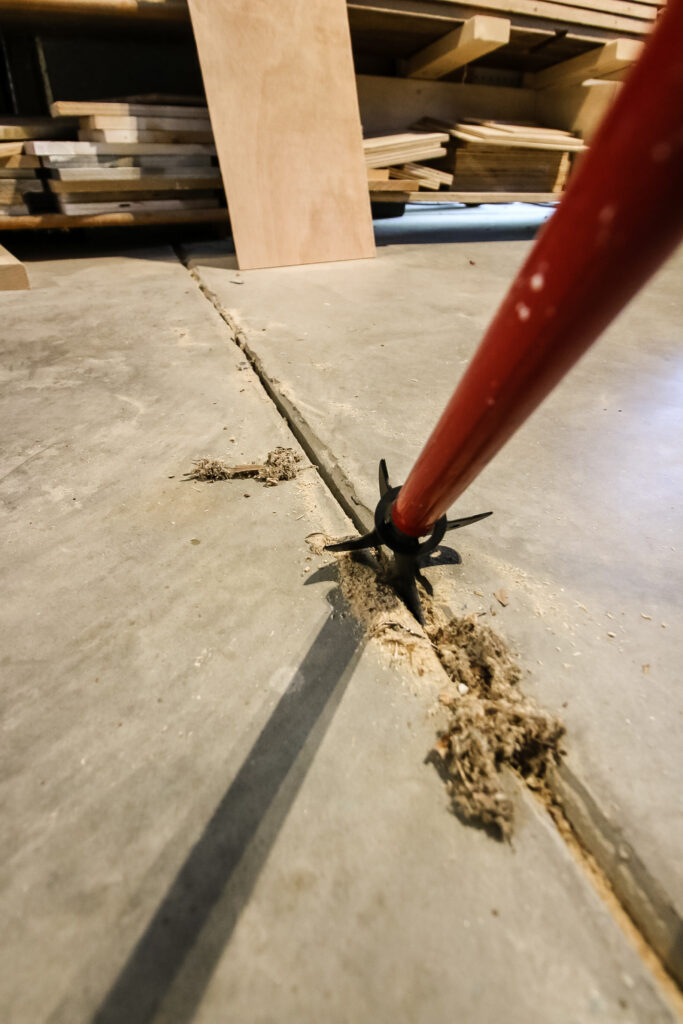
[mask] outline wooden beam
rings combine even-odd
[[[0,290],[26,290],[30,288],[28,277],[25,266],[2,246],[0,244]]]
[[[602,46],[539,72],[525,76],[525,85],[532,88],[541,89],[579,85],[584,81],[590,79],[597,79],[629,67],[638,59],[644,45],[641,41],[629,39],[617,39]]]
[[[483,15],[475,15],[459,27],[421,50],[403,63],[403,75],[410,78],[437,79],[508,43],[510,38],[510,21],[505,18]]]

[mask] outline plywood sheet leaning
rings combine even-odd
[[[190,0],[190,9],[217,150],[227,197],[238,261],[241,268],[269,267],[373,257],[374,240],[345,0],[205,0]]]

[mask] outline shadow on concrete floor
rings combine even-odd
[[[532,240],[539,228],[552,214],[554,207],[549,205],[517,203],[484,205],[469,207],[459,204],[441,204],[421,203],[407,205],[402,217],[375,220],[374,225],[376,245],[381,246],[392,244],[424,244],[453,242],[468,243],[486,241]]]
[[[116,981],[92,1019],[93,1024],[148,1024],[162,1007],[164,1020],[184,1024],[192,1019],[214,969],[225,948],[338,707],[362,651],[363,639],[352,617],[347,614],[338,588],[327,596],[333,608],[243,764],[191,852]]]

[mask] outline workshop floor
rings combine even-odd
[[[331,558],[310,553],[307,534],[354,532],[337,499],[366,519],[376,501],[376,461],[384,455],[396,483],[404,477],[530,242],[463,242],[456,244],[382,246],[375,261],[239,274],[222,243],[134,250],[27,261],[32,291],[0,294],[2,451],[0,506],[7,546],[2,572],[4,742],[0,792],[4,814],[0,867],[3,963],[0,1015],[9,1024],[292,1022],[421,1024],[439,1019],[484,1023],[674,1022],[677,998],[650,947],[675,971],[682,970],[681,700],[683,336],[682,253],[670,263],[464,496],[460,514],[493,509],[496,515],[457,536],[463,565],[433,570],[440,595],[454,610],[478,613],[510,641],[525,672],[525,691],[567,722],[566,761],[555,783],[584,845],[601,864],[592,874],[532,795],[512,780],[518,826],[509,845],[452,816],[443,784],[425,758],[435,738],[439,673],[416,675],[365,639],[340,596]],[[312,468],[273,488],[249,479],[209,484],[183,480],[198,455],[252,463],[279,444],[300,450],[299,438],[332,487]],[[624,920],[609,884],[642,932]],[[510,598],[504,608],[491,595],[502,587]]]

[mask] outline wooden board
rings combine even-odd
[[[183,191],[159,189],[122,192],[121,191],[105,190],[94,192],[53,193],[58,203],[65,202],[77,204],[90,203],[112,203],[148,201],[156,201],[184,199],[208,199],[207,206],[215,205],[216,200],[222,198],[222,193],[215,190],[193,190]]]
[[[0,163],[0,179],[11,179],[15,180],[22,179],[31,179],[36,180],[36,172],[30,168],[28,169],[12,167],[8,168],[4,167]]]
[[[158,116],[110,116],[95,115],[80,118],[80,128],[85,129],[109,129],[142,131],[143,130],[155,130],[173,132],[211,132],[211,126],[208,117],[202,119],[196,118],[169,118]]]
[[[127,200],[117,200],[88,203],[74,203],[67,200],[59,199],[59,206],[63,213],[79,215],[110,213],[126,211],[141,212],[204,209],[219,206],[219,200],[197,199]]]
[[[375,248],[345,0],[220,0],[190,0],[189,5],[228,203],[239,265],[243,268],[267,267],[373,257]]]
[[[57,119],[44,118],[18,117],[6,117],[0,114],[0,140],[6,141],[21,140],[59,138],[67,137],[75,132],[78,122],[74,119],[61,118]]]
[[[220,178],[212,177],[198,177],[176,178],[159,175],[146,175],[133,180],[117,180],[115,186],[117,192],[161,190],[207,190],[216,189],[220,183]],[[82,179],[63,181],[55,179],[49,179],[47,183],[51,191],[56,193],[93,192],[103,192],[107,187],[107,183],[100,180]]]
[[[368,180],[372,182],[377,181],[387,180],[390,176],[389,168],[373,168],[367,167],[367,174]]]
[[[384,167],[401,163],[437,158],[445,152],[443,147],[448,141],[449,136],[447,131],[418,131],[398,133],[363,139],[363,146],[365,163],[369,167]]]
[[[138,116],[194,118],[201,118],[208,119],[208,108],[204,106],[192,106],[168,105],[149,103],[145,104],[125,102],[57,101],[51,104],[50,109],[53,116],[67,116],[78,117],[102,115],[107,116]]]
[[[545,192],[541,193],[525,192],[506,193],[500,192],[456,192],[448,191],[417,193],[406,192],[394,193],[384,193],[371,191],[370,196],[372,201],[399,202],[461,203],[476,205],[490,203],[508,203],[515,202],[538,203],[555,203],[559,201],[557,194]]]
[[[40,167],[40,161],[38,157],[29,155],[21,154],[3,153],[0,150],[0,168],[5,169],[34,169]]]
[[[78,134],[79,141],[95,141],[115,143],[213,143],[213,135],[211,131],[173,131],[122,129],[79,129]]]
[[[24,158],[35,160],[37,164],[49,169],[66,169],[85,168],[89,169],[140,168],[160,169],[165,173],[177,168],[195,168],[195,173],[204,173],[197,168],[213,168],[213,158],[209,155],[199,154],[177,155],[163,154],[159,155],[149,154],[131,155],[127,156],[102,154],[84,154],[75,156],[59,155]],[[2,158],[0,158],[0,166],[2,166]]]
[[[369,187],[373,193],[398,191],[411,192],[417,192],[421,186],[419,180],[406,179],[404,178],[399,180],[391,179],[370,182]]]
[[[25,146],[25,153],[42,156],[118,155],[177,155],[198,154],[215,155],[216,151],[214,145],[202,143],[107,142],[83,140],[79,141],[30,141],[20,144]]]
[[[30,288],[28,277],[25,266],[2,246],[0,244],[0,290],[26,290]]]
[[[115,182],[117,187],[120,182],[149,178],[152,172],[155,177],[174,178],[190,178],[195,179],[200,177],[204,180],[214,180],[214,187],[221,187],[222,183],[219,168],[199,168],[192,166],[183,168],[178,166],[150,168],[146,167],[86,167],[80,166],[71,168],[57,167],[51,168],[51,176],[61,181],[77,182],[84,181],[102,183]]]
[[[87,227],[104,227],[141,226],[156,224],[169,224],[227,222],[229,213],[224,209],[197,209],[176,211],[143,211],[80,215],[69,215],[61,213],[53,213],[18,216],[0,216],[0,230],[24,230]]]
[[[506,15],[519,15],[535,19],[541,19],[545,22],[563,22],[568,25],[589,26],[610,30],[614,32],[644,35],[648,33],[651,27],[651,21],[644,19],[629,18],[606,13],[585,7],[578,8],[571,5],[550,0],[477,0],[474,10],[493,11]],[[473,12],[473,7],[463,4],[461,0],[440,0],[444,4],[463,11]]]
[[[482,56],[508,43],[510,38],[510,23],[508,19],[494,16],[475,15],[458,28],[453,30],[412,56],[402,64],[403,76],[425,79],[438,79]]]
[[[22,197],[28,193],[43,193],[43,183],[37,179],[30,180],[24,179],[2,179],[0,182],[0,202],[7,203],[11,203],[16,201],[23,202]]]

